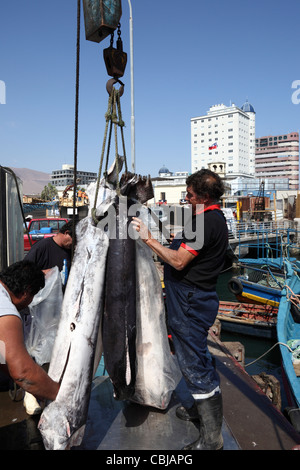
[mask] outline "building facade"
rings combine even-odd
[[[240,108],[233,104],[227,107],[223,104],[214,105],[209,110],[206,115],[191,118],[191,167],[192,173],[203,168],[207,168],[215,163],[219,166],[223,162],[226,166],[226,173],[238,176],[247,175],[254,175],[255,163],[255,112],[253,106],[248,101]]]
[[[162,202],[168,204],[179,204],[181,200],[185,199],[186,191],[186,179],[190,174],[186,171],[179,171],[174,173],[170,171],[164,166],[159,170],[159,176],[152,178],[152,182],[154,191],[154,199],[148,201],[148,205],[157,204]]]
[[[51,184],[55,186],[59,193],[63,192],[67,186],[74,184],[74,165],[64,164],[61,170],[56,170],[52,171],[50,180]],[[97,173],[84,171],[77,171],[78,186],[85,188],[92,182],[96,181],[97,177]]]
[[[281,178],[288,179],[288,186],[284,189],[299,189],[299,132],[290,132],[292,133],[273,136],[260,137],[256,139],[255,162],[255,176],[263,180],[269,179],[271,180]]]

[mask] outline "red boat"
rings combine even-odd
[[[221,322],[222,330],[246,335],[264,338],[273,339],[277,338],[276,328],[278,308],[268,305],[260,305],[234,302],[220,301],[219,310],[217,317]]]

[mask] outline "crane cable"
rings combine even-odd
[[[73,198],[73,216],[72,223],[73,221],[72,238],[72,257],[73,259],[75,249],[76,241],[75,218],[76,201],[77,183],[77,165],[78,143],[78,125],[79,103],[79,80],[80,58],[80,29],[81,15],[80,17],[81,4],[80,0],[77,0],[77,28],[76,51],[76,74],[75,97],[75,125],[74,134],[75,132],[74,141],[74,175]]]

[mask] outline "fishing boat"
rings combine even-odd
[[[231,302],[225,301],[220,301],[218,314],[217,317],[221,323],[222,330],[241,334],[251,336],[255,336],[256,338],[273,339],[277,338],[276,330],[277,316],[278,308],[268,305],[258,305],[246,303]]]
[[[258,304],[263,305],[269,305],[275,307],[279,307],[281,296],[281,291],[285,283],[285,271],[282,259],[274,259],[270,260],[266,258],[260,258],[256,259],[250,259],[243,263],[239,263],[243,273],[228,280],[228,288],[236,297],[238,301]]]
[[[300,343],[300,274],[299,263],[293,263],[286,261],[287,274],[286,283],[282,291],[282,296],[278,310],[277,329],[277,334],[281,355],[285,389],[289,406],[284,412],[298,432],[300,432],[300,347],[298,346]]]
[[[290,249],[298,247],[294,243],[296,232],[294,229],[279,229],[273,230],[265,228],[257,232],[262,238],[257,240],[255,245],[250,241],[247,247],[258,255],[254,258],[238,258],[238,263],[241,270],[241,274],[230,279],[228,285],[230,292],[234,294],[239,301],[273,306],[278,308],[280,302],[282,289],[285,283],[286,272],[285,271],[285,260],[287,259],[293,263],[297,259],[290,257]],[[276,239],[271,241],[272,234]]]

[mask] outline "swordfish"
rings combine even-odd
[[[105,366],[113,385],[115,398],[119,400],[130,399],[134,392],[136,373],[135,368],[136,346],[136,287],[135,264],[135,240],[128,236],[128,228],[130,221],[127,216],[128,212],[127,204],[128,200],[125,196],[116,199],[115,236],[110,238],[107,260],[106,273],[106,283],[105,306],[103,316],[102,337]]]
[[[116,398],[121,399],[128,398],[140,404],[166,409],[171,395],[179,380],[178,368],[170,352],[161,302],[158,313],[154,311],[158,304],[152,301],[151,296],[160,290],[161,298],[162,294],[158,274],[154,275],[153,262],[148,251],[146,256],[140,241],[130,240],[129,252],[133,262],[124,267],[124,259],[128,262],[128,257],[119,257],[118,261],[122,266],[114,265],[114,259],[108,260],[111,234],[104,223],[95,224],[90,215],[77,224],[77,244],[64,297],[60,322],[50,364],[49,376],[61,384],[56,400],[47,405],[40,419],[39,426],[46,449],[61,450],[80,445],[83,437],[86,423],[93,376],[98,365],[103,349],[109,366],[110,378],[113,384]],[[118,197],[113,183],[103,178],[98,196],[96,214],[101,220],[113,205],[118,207]],[[123,304],[119,302],[113,303],[113,294],[110,299],[106,293],[115,291],[115,281],[123,283],[122,293],[130,285],[129,303],[125,310]],[[122,188],[125,195],[133,198],[138,196],[142,203],[141,188],[137,183],[140,179],[127,179]],[[124,273],[129,268],[131,272],[130,277],[118,278],[112,274],[120,271]],[[121,367],[117,368],[115,364],[120,358],[116,353],[121,357]],[[120,345],[121,353],[114,346],[114,341]],[[125,217],[121,224],[125,224],[128,230],[128,221]],[[106,310],[110,311],[110,315],[105,319]],[[153,330],[145,334],[145,328]],[[144,272],[150,261],[152,265]],[[129,189],[135,187],[135,192]]]
[[[76,225],[76,233],[77,243],[64,296],[61,312],[61,317],[52,353],[48,374],[55,381],[61,383],[57,398],[46,406],[39,421],[39,427],[46,450],[63,450],[80,444],[84,433],[93,376],[99,363],[102,352],[101,334],[99,335],[104,302],[104,293],[107,253],[109,245],[109,236],[102,226],[97,227],[90,214]],[[113,185],[109,180],[110,176],[113,180],[114,168],[109,171],[108,180],[102,179],[96,205],[97,209],[96,214],[99,217],[103,216],[113,203],[116,193]],[[90,195],[95,194],[95,186],[92,186]]]

